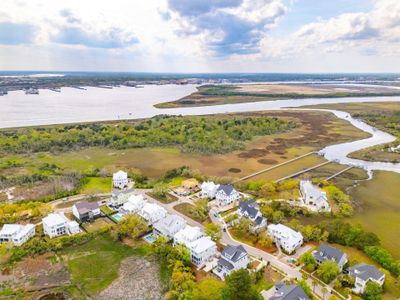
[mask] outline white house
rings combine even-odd
[[[186,221],[181,217],[176,215],[172,215],[168,214],[166,217],[161,219],[153,225],[153,233],[156,238],[160,236],[164,236],[167,240],[172,240],[175,234],[186,227]]]
[[[382,286],[385,280],[385,274],[379,270],[374,266],[363,263],[361,263],[348,268],[349,275],[355,279],[355,285],[353,291],[358,294],[361,294],[365,292],[365,289],[369,281],[374,282]]]
[[[112,192],[112,196],[109,201],[109,205],[115,207],[119,207],[126,203],[130,197],[130,196],[134,195],[134,194],[133,190],[129,190],[119,191],[115,190]]]
[[[192,263],[198,267],[199,267],[205,264],[206,262],[211,260],[215,255],[217,251],[217,247],[215,242],[211,240],[212,239],[208,236],[204,236],[187,245],[191,255],[191,259]]]
[[[303,238],[302,234],[284,225],[280,224],[270,224],[267,228],[269,235],[273,238],[276,245],[280,247],[289,254],[293,253],[297,248],[301,246],[303,242]]]
[[[125,172],[121,170],[113,174],[113,180],[112,178],[113,187],[117,188],[122,189],[128,186],[128,174]]]
[[[144,199],[143,195],[131,195],[126,202],[122,205],[121,210],[127,213],[136,213],[140,212],[143,208],[146,202]]]
[[[217,267],[212,271],[219,277],[223,280],[228,275],[232,272],[238,270],[242,268],[246,268],[250,261],[248,254],[242,245],[236,246],[229,245],[224,248],[221,254]]]
[[[189,249],[192,263],[198,267],[202,266],[205,262],[209,260],[215,255],[216,251],[216,243],[212,241],[210,237],[205,237],[200,228],[186,225],[186,227],[175,234],[173,244],[175,246],[179,244],[183,244]]]
[[[312,253],[317,263],[320,264],[328,260],[335,261],[338,265],[341,272],[348,261],[347,254],[327,244],[323,243],[322,243],[318,249]]]
[[[258,231],[265,227],[267,224],[267,220],[262,215],[260,211],[259,206],[254,200],[249,199],[246,201],[242,201],[239,203],[238,216],[247,218],[253,222],[253,226],[252,224],[251,229],[253,231]]]
[[[212,199],[215,198],[217,191],[220,185],[215,183],[211,181],[206,181],[208,182],[203,182],[201,186],[201,194],[200,192],[201,197],[206,198]]]
[[[300,190],[302,198],[303,203],[309,210],[317,212],[330,212],[331,210],[327,197],[326,193],[317,187],[312,184],[312,182],[307,180],[308,181],[300,181]]]
[[[18,224],[5,224],[2,228],[0,232],[0,243],[5,242],[11,242],[16,246],[20,246],[26,242],[32,237],[35,235],[35,225],[31,224],[22,225]]]
[[[220,206],[227,206],[240,199],[241,197],[238,191],[236,191],[232,185],[220,185],[217,189],[215,196],[217,203]]]
[[[204,236],[200,228],[199,227],[195,227],[188,225],[186,225],[186,227],[176,233],[174,236],[173,244],[175,245],[182,244],[186,245]]]
[[[147,222],[147,223],[151,225],[155,223],[161,219],[166,217],[166,211],[162,206],[152,203],[145,203],[142,209],[139,213],[139,215],[143,217]]]
[[[51,213],[46,217],[42,219],[44,233],[48,235],[51,238],[62,235],[67,234],[72,235],[80,232],[79,228],[79,224],[75,221],[71,221],[66,218],[63,214],[59,213]]]
[[[101,214],[99,206],[97,202],[94,202],[82,201],[73,205],[72,210],[72,212],[76,219],[81,221],[82,222],[89,222],[100,215]]]

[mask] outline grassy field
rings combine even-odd
[[[200,218],[193,214],[191,210],[195,207],[191,204],[187,203],[180,203],[182,204],[175,205],[173,208],[177,211],[194,220],[200,223],[204,223],[204,222],[208,221],[208,217],[202,218]]]
[[[147,195],[165,204],[168,204],[177,201],[178,199],[177,197],[168,193],[164,197],[158,196],[152,193],[147,193]]]
[[[66,263],[71,276],[72,283],[85,291],[88,295],[93,296],[108,286],[111,282],[117,278],[120,262],[126,257],[137,254],[136,250],[130,247],[115,241],[108,235],[99,236],[85,244],[64,249],[60,253],[63,259]]]
[[[351,197],[358,203],[358,207],[354,216],[350,221],[361,224],[364,228],[377,234],[380,238],[384,246],[398,259],[400,259],[400,241],[399,237],[400,219],[400,190],[398,186],[400,182],[400,174],[389,172],[375,172],[373,180],[361,182],[359,186],[350,191]]]
[[[290,132],[255,138],[246,144],[245,150],[218,155],[206,155],[186,153],[181,153],[179,149],[170,147],[162,148],[148,148],[117,150],[102,148],[92,148],[59,154],[39,153],[32,155],[30,161],[37,164],[54,163],[61,167],[84,172],[98,168],[111,172],[121,169],[143,174],[152,177],[162,176],[166,170],[186,165],[205,174],[212,176],[227,176],[238,178],[287,160],[334,143],[367,137],[367,135],[346,122],[336,118],[332,114],[326,113],[304,112],[275,112],[273,113],[262,113],[267,116],[274,116],[293,120],[301,125]],[[89,181],[86,190],[98,189],[97,184],[105,189],[108,183],[104,182]]]
[[[94,194],[107,193],[111,192],[111,178],[90,177],[89,177],[87,182],[82,188],[80,192],[83,194]]]

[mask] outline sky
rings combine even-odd
[[[0,11],[0,70],[92,71],[169,72],[187,73],[196,72],[256,72],[329,73],[352,72],[400,72],[400,0],[145,0],[1,0]]]

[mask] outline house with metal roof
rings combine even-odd
[[[232,272],[238,270],[242,268],[246,268],[250,261],[249,257],[247,252],[242,245],[237,246],[227,245],[223,250],[217,266],[214,270],[213,273],[223,280],[228,275]]]
[[[65,217],[64,213],[50,213],[47,217],[43,218],[42,221],[44,233],[51,238],[67,234],[72,235],[80,232],[79,225],[76,221],[72,221]]]
[[[138,213],[144,206],[146,202],[144,199],[143,195],[137,195],[131,194],[133,195],[130,195],[127,201],[127,202],[124,203],[121,208],[121,211],[127,213]]]
[[[234,189],[233,185],[228,184],[230,185],[220,185],[217,189],[215,196],[218,205],[221,207],[229,205],[240,199],[241,197],[238,191]]]
[[[274,240],[275,244],[283,249],[286,253],[290,254],[294,252],[298,248],[303,244],[303,238],[302,234],[282,224],[270,224],[267,228],[268,233]]]
[[[355,278],[355,285],[353,289],[354,293],[360,294],[364,293],[368,282],[374,282],[382,286],[385,280],[385,274],[374,266],[362,263],[349,267],[348,272],[351,277]]]
[[[309,300],[309,298],[304,291],[300,286],[295,284],[287,285],[282,282],[279,283],[274,286],[274,294],[273,296],[268,299],[270,300]]]
[[[258,231],[265,227],[267,224],[267,220],[262,215],[260,211],[258,203],[251,199],[244,201],[239,202],[238,215],[239,217],[243,217],[247,218],[253,222],[250,229],[253,231]]]
[[[7,242],[11,242],[16,246],[20,246],[26,242],[32,237],[35,235],[35,225],[31,224],[22,225],[18,224],[4,224],[0,232],[0,243]]]
[[[340,271],[342,271],[344,266],[348,261],[347,254],[343,252],[338,249],[331,246],[325,243],[322,243],[318,249],[312,253],[317,263],[320,264],[326,261],[330,260],[335,262],[338,264]]]
[[[73,205],[72,210],[74,217],[78,220],[82,222],[89,222],[100,215],[101,214],[99,206],[97,202],[96,201],[92,202],[85,201],[81,201]]]
[[[177,215],[173,215],[169,214],[166,217],[161,219],[153,225],[153,233],[156,238],[160,236],[164,236],[167,240],[172,240],[175,234],[186,227],[186,221],[181,217]]]
[[[319,188],[313,185],[311,181],[307,180],[306,181],[302,180],[304,181],[300,181],[300,190],[302,198],[303,204],[310,210],[316,212],[330,212],[331,210],[326,193]]]
[[[152,225],[162,219],[166,217],[166,210],[161,206],[157,204],[153,203],[145,203],[142,209],[139,213],[140,216],[144,218],[149,225]]]

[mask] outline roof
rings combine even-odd
[[[113,173],[113,180],[116,179],[123,179],[127,178],[127,173],[121,170],[117,171],[119,172]]]
[[[23,225],[17,224],[5,224],[2,228],[0,232],[0,235],[13,235],[17,233],[21,230],[22,230]]]
[[[255,221],[256,225],[261,225],[265,219],[264,217],[260,216],[259,216],[255,219],[254,223]]]
[[[130,195],[128,199],[128,203],[129,202],[136,205],[139,204],[144,203],[144,199],[143,195],[139,194],[140,195]]]
[[[302,299],[307,300],[309,299],[302,288],[298,285],[293,284],[291,285],[286,285],[282,283],[278,283],[275,287],[276,291],[274,296],[270,297],[269,300],[300,300]]]
[[[95,201],[93,202],[83,201],[75,204],[75,206],[80,214],[85,214],[91,211],[98,209],[99,207],[98,203]]]
[[[18,238],[26,235],[26,234],[34,228],[35,228],[35,225],[33,224],[26,224],[28,225],[24,225],[22,229],[17,233],[16,238],[16,239],[20,239]]]
[[[220,185],[217,190],[218,191],[222,191],[227,195],[229,196],[233,191],[235,191],[234,187],[231,185]]]
[[[228,261],[222,257],[218,260],[218,265],[220,265],[228,269],[229,270],[233,270],[234,268],[233,264]]]
[[[348,269],[349,273],[350,276],[354,277],[358,277],[364,280],[364,281],[368,281],[370,279],[379,280],[384,274],[384,273],[377,269],[375,266],[366,264],[365,263],[361,263],[351,267]]]
[[[175,238],[184,240],[184,241],[188,242],[193,241],[199,238],[203,235],[200,228],[199,227],[195,227],[188,225],[186,225],[186,227],[178,232],[175,236]]]
[[[68,221],[65,216],[57,213],[50,213],[48,216],[42,219],[43,223],[50,227],[62,224],[67,222]]]
[[[268,229],[271,229],[275,231],[278,231],[280,235],[284,237],[284,238],[297,239],[303,238],[303,236],[298,232],[282,224],[270,224],[269,226],[268,224]]]
[[[345,256],[345,253],[325,243],[322,243],[317,251],[313,253],[313,254],[316,259],[324,261],[325,260],[333,260],[338,263],[339,263],[343,256]]]
[[[142,211],[144,213],[146,213],[150,215],[154,214],[161,211],[165,212],[165,209],[161,206],[157,204],[151,203],[147,203],[143,206]]]
[[[245,253],[247,256],[247,252],[242,245],[237,246],[229,245],[222,250],[221,257],[223,257],[228,259],[231,261],[235,262],[238,261]]]
[[[255,218],[257,215],[259,211],[259,205],[253,200],[250,199],[246,201],[241,201],[239,205],[239,209],[243,212],[242,213],[246,212],[251,218]]]
[[[200,253],[212,247],[216,247],[216,243],[214,241],[213,242],[209,236],[204,236],[190,243],[189,248],[193,251],[197,253]]]
[[[321,199],[321,196],[325,201],[326,199],[326,194],[320,189],[314,185],[313,185],[311,181],[307,180],[308,181],[302,181],[300,182],[300,186],[301,190],[305,193],[307,197],[311,197],[312,199],[319,200]]]

